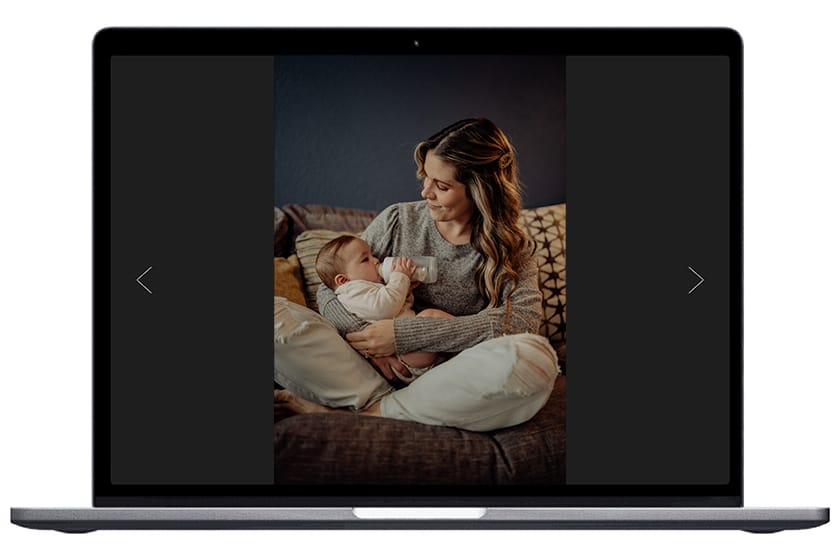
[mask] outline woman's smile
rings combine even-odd
[[[426,201],[429,209],[437,221],[447,221],[466,222],[470,221],[474,206],[468,195],[466,186],[457,180],[456,171],[453,165],[445,161],[432,152],[429,152],[426,157],[424,168],[424,177],[421,195]]]

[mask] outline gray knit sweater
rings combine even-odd
[[[422,284],[414,290],[416,311],[431,307],[457,316],[452,318],[416,317],[394,319],[396,352],[401,354],[420,350],[438,352],[459,352],[478,343],[498,336],[523,332],[537,333],[541,318],[541,293],[539,289],[536,256],[527,258],[520,272],[519,285],[512,295],[510,315],[505,327],[506,304],[492,309],[476,288],[474,276],[480,262],[480,255],[470,244],[454,245],[443,238],[431,218],[425,202],[420,201],[390,205],[372,221],[361,236],[370,244],[373,254],[381,259],[387,256],[436,256],[438,261],[438,282],[429,284]],[[321,313],[336,326],[342,334],[358,331],[368,324],[344,309],[332,291],[322,284],[318,292],[318,303]],[[503,289],[503,303],[512,287],[512,283]]]

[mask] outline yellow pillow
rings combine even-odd
[[[296,255],[292,255],[287,258],[274,258],[274,296],[281,296],[286,298],[291,301],[300,305],[306,305],[306,300],[302,289],[302,285],[300,261]]]

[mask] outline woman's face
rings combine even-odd
[[[467,186],[455,180],[456,170],[454,166],[436,155],[430,150],[426,155],[424,166],[424,177],[421,195],[427,202],[432,219],[436,222],[456,221],[465,223],[470,221],[474,210],[474,203],[467,195]]]

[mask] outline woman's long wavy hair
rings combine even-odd
[[[457,180],[467,186],[467,195],[474,201],[475,209],[472,218],[471,245],[483,256],[475,279],[478,290],[493,308],[502,305],[502,289],[508,281],[512,281],[514,287],[518,284],[520,267],[529,252],[528,239],[519,224],[521,201],[521,192],[516,154],[508,138],[494,123],[484,118],[471,118],[459,121],[443,129],[417,145],[414,154],[418,178],[423,179],[425,158],[430,151],[455,167]]]

